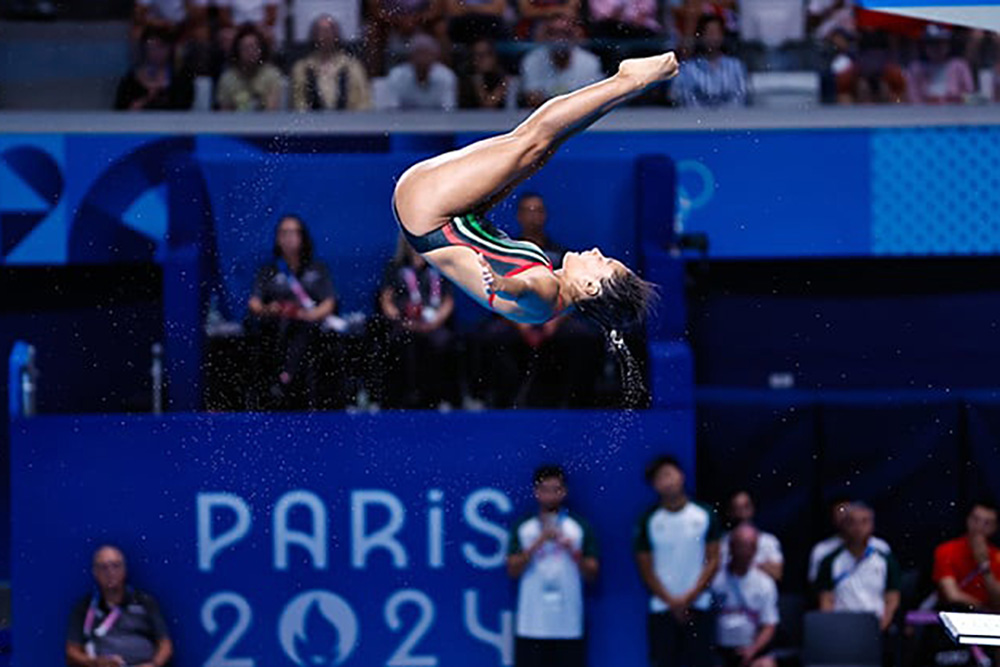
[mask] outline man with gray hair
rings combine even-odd
[[[817,583],[820,611],[854,611],[869,612],[877,616],[880,622],[880,628],[884,631],[890,626],[900,602],[900,566],[890,551],[881,549],[874,543],[873,536],[875,519],[874,510],[862,502],[852,502],[845,509],[844,544],[825,558],[820,565]]]
[[[386,83],[386,98],[383,107],[388,109],[417,110],[454,110],[457,105],[457,78],[453,71],[439,61],[440,55],[440,47],[435,39],[426,34],[418,33],[413,36],[409,48],[409,61],[395,67],[389,72]]]
[[[94,553],[92,571],[96,584],[96,591],[76,604],[70,619],[66,647],[66,664],[76,667],[164,667],[171,659],[173,648],[164,619],[154,598],[127,585],[127,573],[124,555],[115,546],[102,546]]]

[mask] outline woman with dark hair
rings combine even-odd
[[[336,296],[326,265],[314,259],[312,239],[304,223],[297,216],[285,215],[276,226],[272,260],[258,271],[248,306],[258,325],[261,338],[261,363],[257,365],[264,374],[272,399],[283,407],[314,407],[316,403],[316,364],[310,359],[323,322],[335,312]]]
[[[487,222],[482,216],[508,195],[511,190],[542,167],[562,143],[616,107],[654,85],[676,75],[678,66],[673,52],[656,57],[624,60],[615,76],[546,102],[512,132],[480,141],[458,150],[419,163],[406,170],[396,185],[393,202],[399,224],[412,247],[483,306],[516,322],[541,323],[573,309],[599,323],[620,348],[620,330],[644,318],[655,288],[618,261],[604,256],[598,249],[565,253],[562,268],[555,270],[546,254],[534,243],[510,239]]]
[[[217,105],[221,110],[232,111],[269,111],[280,110],[283,106],[285,90],[285,80],[279,69],[270,62],[270,49],[264,36],[254,24],[244,24],[237,32],[233,40],[230,64],[220,78],[217,90]]]
[[[134,68],[120,81],[117,91],[115,105],[115,110],[182,110],[190,108],[193,100],[193,84],[190,77],[180,76],[174,70],[174,44],[171,36],[167,31],[156,28],[146,28],[143,32],[138,45],[138,59]]]

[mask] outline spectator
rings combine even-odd
[[[826,557],[841,547],[845,542],[847,510],[851,503],[848,499],[836,498],[830,505],[830,517],[831,523],[835,530],[835,534],[821,541],[814,546],[810,553],[808,579],[811,584],[816,582],[820,565]],[[881,552],[891,552],[889,545],[877,536],[872,536],[870,543],[873,548]]]
[[[510,78],[500,64],[494,43],[486,39],[480,39],[473,43],[471,50],[471,61],[472,71],[462,78],[460,89],[460,107],[472,109],[500,109],[509,108],[514,99]]]
[[[367,55],[369,75],[378,76],[385,72],[387,55],[390,63],[396,61],[397,57],[405,52],[412,39],[419,34],[428,34],[441,37],[443,32],[444,0],[366,0],[368,19],[365,51]]]
[[[174,68],[173,45],[169,33],[159,28],[146,28],[138,44],[138,60],[136,65],[119,83],[116,94],[115,109],[136,111],[147,110],[175,110],[190,109],[194,93],[191,79],[175,72]]]
[[[910,101],[919,104],[952,104],[965,102],[967,97],[975,92],[975,84],[969,64],[962,58],[951,53],[951,30],[932,24],[927,27],[923,44],[923,58],[911,63],[908,74],[909,80],[908,88]]]
[[[677,459],[670,456],[656,458],[646,469],[646,479],[659,495],[659,503],[643,514],[638,523],[634,546],[640,576],[651,594],[647,627],[651,667],[671,667],[682,664],[688,667],[708,667],[713,664],[712,644],[715,628],[710,610],[711,598],[708,590],[718,570],[720,528],[712,508],[690,500],[685,491],[685,475]]]
[[[658,18],[658,4],[656,0],[589,0],[588,4],[590,31],[591,37],[610,39],[646,39],[655,37],[662,30]]]
[[[681,106],[695,108],[737,107],[746,105],[748,100],[747,76],[745,66],[738,59],[725,55],[722,50],[725,38],[723,21],[719,17],[710,15],[701,17],[697,31],[698,43],[697,56],[682,67],[672,86],[671,95],[675,102]]]
[[[173,648],[164,618],[155,599],[150,595],[127,585],[127,570],[124,556],[120,550],[111,546],[101,546],[93,556],[92,571],[96,584],[96,591],[83,599],[76,605],[70,617],[66,647],[66,664],[77,667],[119,667],[123,665],[133,665],[137,667],[162,667],[169,662],[173,653]]]
[[[258,32],[265,40],[270,49],[280,47],[284,41],[281,33],[279,16],[280,6],[279,0],[214,0],[220,14],[220,23],[224,26],[237,29],[248,24],[255,26]]]
[[[874,511],[863,503],[856,502],[849,504],[845,512],[844,543],[825,558],[820,565],[817,586],[819,593],[819,607],[821,611],[839,611],[870,612],[878,618],[883,632],[890,626],[900,603],[900,568],[894,556],[887,550],[880,550],[873,544]]]
[[[768,575],[776,582],[780,582],[782,578],[784,561],[780,542],[777,537],[769,533],[757,530],[754,566]],[[728,506],[728,517],[731,526],[736,527],[742,524],[754,525],[755,505],[748,492],[742,490],[733,494],[730,498]],[[725,565],[729,562],[731,556],[730,543],[732,532],[726,532],[720,542],[720,564]]]
[[[518,16],[530,26],[541,24],[542,25],[550,19],[557,17],[561,17],[577,24],[582,18],[580,0],[517,0]]]
[[[457,78],[453,71],[439,61],[440,47],[434,39],[424,34],[417,34],[411,43],[409,62],[394,67],[389,73],[387,83],[387,108],[409,110],[421,109],[428,110],[454,110],[457,104]]]
[[[148,29],[154,29],[167,34],[170,39],[176,41],[181,40],[191,25],[206,20],[208,0],[136,0],[134,5],[132,21],[132,37],[134,41],[138,41]]]
[[[282,108],[285,91],[285,81],[279,69],[270,63],[270,49],[264,37],[254,25],[248,24],[240,28],[234,37],[230,65],[223,73],[218,83],[217,96],[217,104],[220,109],[226,111],[274,111]]]
[[[973,505],[966,518],[966,534],[937,546],[934,556],[933,580],[937,586],[940,601],[946,608],[960,608],[995,612],[1000,611],[1000,550],[989,542],[997,531],[998,515],[996,506],[987,502],[979,502]]]
[[[314,48],[310,54],[296,62],[292,70],[293,107],[298,111],[319,110],[360,110],[370,108],[371,102],[368,78],[363,66],[357,59],[343,52],[341,48],[339,24],[329,15],[321,15],[313,22],[310,32],[310,40]]]
[[[487,403],[495,407],[589,407],[593,405],[595,388],[604,361],[603,338],[595,329],[578,317],[564,315],[539,325],[520,323],[498,317],[490,320],[483,328],[479,343],[485,354],[481,353],[484,381],[491,394],[483,397]],[[546,231],[548,215],[543,196],[534,192],[526,192],[518,199],[517,218],[520,229],[520,238],[533,243],[543,250],[556,270],[560,269],[566,249],[551,238]]]
[[[425,408],[458,403],[454,336],[449,326],[454,309],[454,301],[450,283],[400,236],[395,257],[387,267],[379,295],[379,310],[387,325],[381,337],[387,353],[378,367],[383,373],[391,369],[403,372],[392,379],[392,385],[403,398],[388,402],[405,407]]]
[[[507,568],[509,575],[519,581],[514,663],[516,667],[585,667],[583,580],[591,581],[598,575],[599,565],[594,535],[588,522],[564,507],[567,491],[565,472],[558,466],[544,466],[536,470],[533,479],[538,512],[519,521],[511,530]]]
[[[848,35],[853,37],[856,33],[855,13],[854,0],[808,0],[806,21],[807,31],[814,41],[825,42],[838,29],[845,31]]]
[[[505,39],[509,36],[505,15],[507,8],[506,0],[446,0],[445,13],[447,20],[448,37],[452,43],[469,44],[485,38],[495,41]]]
[[[335,312],[337,298],[329,273],[325,265],[314,258],[313,243],[307,227],[297,216],[285,215],[276,226],[272,260],[258,271],[248,305],[254,327],[259,330],[258,370],[263,373],[273,407],[287,408],[313,408],[317,405],[316,343],[323,321]]]
[[[757,567],[759,538],[762,534],[748,522],[738,524],[728,536],[731,547],[731,560],[716,576],[712,588],[718,609],[716,641],[725,667],[776,667],[777,661],[766,652],[774,637],[779,619],[777,587],[774,580]]]
[[[599,57],[576,45],[582,35],[579,22],[564,16],[557,16],[546,21],[540,28],[538,38],[542,44],[527,54],[521,62],[521,81],[524,105],[533,108],[552,98],[595,82],[603,77]]]

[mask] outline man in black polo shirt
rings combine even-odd
[[[97,586],[95,592],[78,603],[72,613],[67,634],[66,655],[68,665],[79,667],[163,667],[170,661],[173,651],[164,619],[155,600],[149,595],[127,586],[125,560],[121,551],[112,546],[103,546],[95,552],[93,560],[93,573]]]

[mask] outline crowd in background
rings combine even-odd
[[[991,657],[981,648],[950,644],[933,611],[1000,612],[1000,550],[991,543],[998,527],[998,509],[988,501],[975,502],[968,510],[963,533],[934,547],[932,581],[924,590],[905,580],[891,545],[875,535],[875,511],[861,500],[842,498],[831,503],[832,534],[810,550],[807,595],[800,594],[801,584],[784,581],[785,558],[779,538],[755,524],[755,505],[748,491],[738,490],[719,502],[724,520],[716,509],[691,497],[681,462],[667,454],[650,461],[644,476],[656,501],[634,521],[633,556],[637,574],[648,594],[646,636],[650,667],[767,667],[807,664],[791,631],[808,607],[818,610],[820,619],[837,617],[860,621],[848,636],[827,629],[820,643],[876,647],[882,653],[873,661],[852,663],[914,666],[941,665],[987,667]],[[559,465],[543,465],[530,478],[536,504],[510,526],[507,548],[506,573],[517,582],[514,659],[515,667],[586,667],[586,587],[600,576],[603,563],[599,547],[601,528],[570,508],[568,475]],[[128,585],[124,553],[106,545],[93,554],[94,593],[81,599],[71,613],[66,644],[67,664],[83,667],[117,667],[122,664],[164,667],[174,651],[163,615],[151,594]],[[810,602],[790,606],[779,588]],[[932,612],[930,624],[913,611]]]
[[[622,58],[676,50],[684,63],[679,78],[643,102],[688,107],[744,106],[755,101],[748,71],[810,71],[818,74],[821,99],[829,103],[892,103],[949,104],[1000,100],[1000,40],[996,34],[965,28],[952,28],[865,10],[848,0],[368,0],[335,17],[323,12],[323,2],[296,2],[289,14],[280,0],[137,0],[133,22],[136,65],[120,82],[117,109],[313,110],[502,108],[533,107],[549,98],[612,74]],[[300,40],[291,27],[308,20],[309,29]]]

